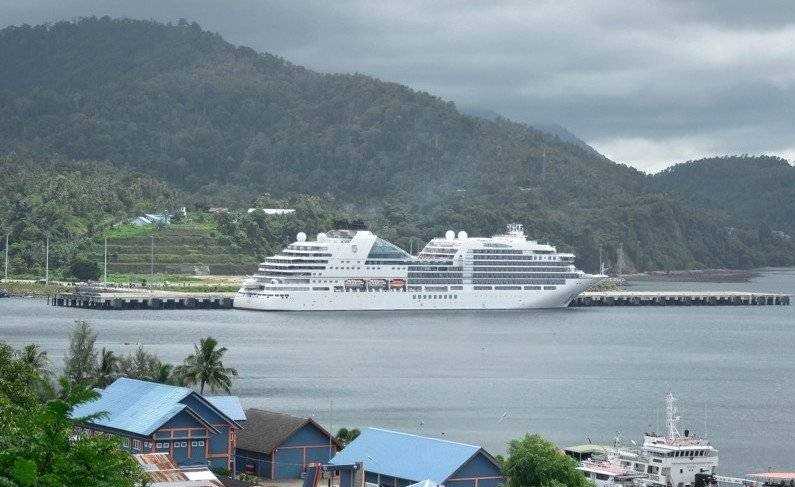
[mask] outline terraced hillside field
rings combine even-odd
[[[251,273],[256,270],[258,259],[254,256],[242,253],[237,253],[220,243],[212,229],[198,226],[183,226],[175,225],[159,228],[153,225],[134,229],[111,232],[107,239],[108,249],[108,274],[145,275],[152,274],[185,275],[243,275]],[[101,242],[92,257],[101,264],[104,260],[104,252]]]

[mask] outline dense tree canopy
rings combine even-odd
[[[98,394],[87,387],[61,380],[59,397],[54,396],[52,387],[41,385],[50,382],[39,370],[41,355],[34,349],[26,348],[19,353],[0,341],[0,422],[3,426],[0,430],[0,485],[18,487],[121,487],[138,485],[143,476],[140,467],[122,447],[120,439],[107,436],[88,436],[76,435],[73,429],[77,422],[70,414],[75,405],[95,398]]]
[[[523,437],[511,441],[508,446],[507,458],[503,461],[503,474],[508,478],[507,487],[588,487],[593,485],[577,468],[577,463],[561,451],[552,443],[538,435],[527,434]]]

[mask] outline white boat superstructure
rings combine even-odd
[[[640,487],[694,487],[698,473],[710,479],[715,475],[718,464],[718,451],[707,440],[693,435],[687,430],[681,433],[679,427],[679,417],[674,396],[670,392],[666,397],[666,434],[662,435],[651,433],[644,435],[644,440],[637,451],[616,447],[601,447],[594,445],[582,445],[566,449],[566,453],[582,460],[579,467],[599,487],[625,487],[629,485]]]
[[[641,449],[642,455],[647,459],[646,466],[649,476],[647,485],[652,486],[693,487],[695,483],[696,474],[715,475],[718,464],[718,450],[705,439],[690,434],[689,430],[680,431],[679,424],[680,420],[676,404],[676,398],[669,392],[666,396],[666,423],[667,431],[666,435],[646,434]]]
[[[566,307],[573,297],[607,276],[587,274],[574,267],[574,254],[559,252],[552,246],[527,239],[520,225],[510,225],[507,233],[486,238],[473,238],[462,232],[448,231],[444,237],[432,239],[416,257],[366,230],[338,230],[318,234],[314,241],[308,241],[305,234],[299,233],[296,240],[276,255],[268,258],[260,266],[257,274],[245,280],[235,299],[235,308],[263,310],[387,310],[446,309],[506,309]]]
[[[596,487],[637,487],[641,485],[646,476],[630,467],[621,464],[617,457],[615,458],[592,458],[582,461],[578,468],[588,479],[594,483]]]

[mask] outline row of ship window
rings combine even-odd
[[[558,265],[549,266],[549,263],[544,263],[534,264],[530,263],[526,264],[522,263],[509,263],[499,263],[477,264],[473,265],[472,269],[476,271],[508,271],[525,271],[542,272],[546,271],[561,272],[567,272],[568,266]]]
[[[473,278],[508,278],[512,279],[525,278],[548,278],[571,279],[579,277],[577,273],[544,273],[540,272],[522,273],[511,273],[513,274],[503,273],[473,272],[472,274]]]
[[[450,294],[444,294],[442,295],[412,295],[412,299],[417,299],[421,300],[428,299],[458,299],[458,295]]]
[[[322,270],[327,267],[322,265],[317,266],[307,265],[296,265],[280,266],[267,265],[263,266],[264,271],[265,270],[283,271],[288,270]]]
[[[553,285],[565,285],[565,279],[473,279],[473,284],[538,284],[542,285],[546,284]]]
[[[561,260],[571,260],[570,258],[551,256],[538,256],[518,254],[512,255],[499,255],[479,254],[471,257],[474,260],[517,260],[538,261]]]
[[[269,257],[265,259],[264,264],[276,264],[280,265],[303,264],[327,264],[330,259],[286,259]]]
[[[448,278],[442,279],[430,278],[426,279],[414,278],[409,278],[409,282],[412,284],[463,284],[463,279],[456,279]]]
[[[475,285],[477,286],[473,286],[473,289],[478,290],[534,290],[555,290],[557,286],[479,286]]]
[[[331,254],[324,253],[322,254],[317,253],[295,252],[290,252],[289,250],[285,250],[284,253],[276,255],[276,257],[287,257],[291,258],[306,257],[319,257],[323,258],[327,257],[331,257]]]

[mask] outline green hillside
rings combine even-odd
[[[727,157],[703,159],[675,165],[655,175],[652,179],[654,190],[668,193],[684,200],[694,207],[713,211],[730,212],[741,222],[765,223],[774,230],[781,231],[795,237],[795,181],[795,168],[785,160],[777,157],[727,156]]]
[[[162,187],[165,194],[179,192],[181,204],[195,210],[212,206],[249,207],[259,197],[282,199],[290,205],[298,194],[315,195],[323,217],[313,218],[311,212],[289,223],[280,223],[278,233],[249,216],[219,223],[217,241],[228,253],[245,252],[261,257],[297,230],[313,231],[320,225],[330,225],[340,217],[366,219],[372,229],[406,247],[415,247],[450,228],[478,235],[499,231],[508,222],[521,222],[531,236],[577,252],[585,269],[596,269],[600,247],[609,261],[620,245],[637,268],[743,267],[795,262],[792,243],[782,243],[783,251],[772,252],[759,221],[745,219],[729,205],[722,208],[701,206],[630,167],[614,163],[588,148],[504,119],[488,120],[459,113],[454,104],[434,96],[362,75],[320,74],[275,56],[232,45],[194,24],[167,25],[146,21],[89,18],[43,26],[8,27],[0,33],[0,152],[57,166],[57,161],[87,159],[107,161],[108,166],[146,175]],[[16,225],[21,216],[13,210],[4,217],[5,225]],[[125,205],[129,217],[135,205]]]

